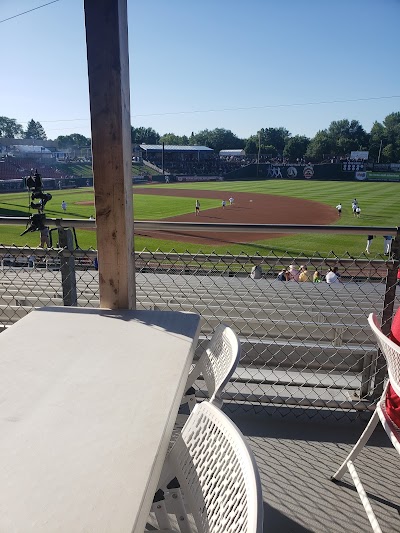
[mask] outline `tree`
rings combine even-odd
[[[332,156],[335,152],[335,146],[332,140],[332,136],[328,134],[327,130],[320,130],[314,137],[310,142],[307,148],[306,153],[306,158],[312,161],[318,162],[324,159]]]
[[[395,112],[397,113],[392,113],[385,117],[383,124],[385,128],[388,142],[395,145],[400,145],[400,112]]]
[[[261,137],[261,147],[265,146],[273,146],[280,155],[282,155],[285,145],[291,134],[290,134],[288,130],[282,127],[277,128],[262,128],[259,133]]]
[[[213,130],[203,130],[190,137],[189,141],[190,145],[199,145],[206,146],[213,149],[217,153],[223,149],[244,149],[244,141],[236,136],[232,131],[221,128],[217,128]]]
[[[160,137],[159,142],[162,143],[164,142],[167,145],[172,145],[187,146],[188,144],[188,137],[184,135],[185,136],[178,136],[172,133],[167,133]]]
[[[370,135],[369,152],[369,157],[374,160],[377,161],[379,157],[379,153],[381,149],[381,142],[382,146],[387,144],[387,140],[386,131],[385,127],[379,122],[375,121],[371,129]]]
[[[24,138],[31,139],[33,139],[46,140],[47,138],[45,131],[42,125],[38,121],[34,121],[32,118],[28,123],[26,131],[24,133]]]
[[[310,139],[305,136],[296,135],[288,140],[285,146],[283,153],[284,157],[288,158],[289,160],[293,162],[297,159],[302,159],[306,153],[308,146],[310,143]]]
[[[386,159],[390,162],[396,162],[400,160],[400,112],[395,112],[397,113],[392,113],[385,117],[383,124],[385,128],[388,145],[391,145],[391,148],[387,150],[383,150]]]
[[[389,143],[382,150],[381,157],[381,161],[386,163],[395,162],[399,160],[399,150],[395,144]]]
[[[400,112],[392,113],[385,117],[383,123],[375,122],[371,128],[369,149],[370,151],[370,157],[377,161],[379,157],[379,153],[381,153],[380,161],[385,163],[396,162],[400,160]]]
[[[369,142],[368,136],[361,124],[356,120],[349,121],[348,119],[343,119],[338,121],[333,121],[328,128],[328,134],[330,135],[336,155],[349,155],[351,151],[367,149]]]
[[[91,139],[77,133],[74,133],[69,135],[63,136],[59,136],[56,138],[57,146],[60,148],[72,148],[79,149],[83,148],[90,147],[91,143]]]
[[[278,156],[279,155],[277,149],[272,145],[265,145],[267,146],[263,146],[261,152],[259,153],[266,155],[267,157],[274,158]]]
[[[159,144],[160,136],[155,130],[151,128],[147,128],[143,127],[135,128],[131,125],[131,140],[132,144]]]
[[[258,149],[257,140],[255,136],[251,136],[246,142],[244,148],[246,155],[253,155],[258,153]]]
[[[21,136],[23,132],[22,126],[16,122],[16,119],[12,119],[7,117],[1,116],[0,119],[0,137],[11,138],[16,138]]]
[[[276,157],[278,154],[276,147],[270,144],[263,143],[263,138],[260,131],[259,134],[251,136],[247,139],[245,146],[245,150],[247,155],[254,155],[258,156],[258,153],[270,157]],[[261,140],[261,146],[259,145]]]

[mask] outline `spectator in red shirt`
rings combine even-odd
[[[392,421],[400,428],[400,398],[393,389],[392,385],[389,382],[385,403],[387,412]],[[392,341],[400,346],[400,307],[399,307],[392,321],[391,330],[389,337]],[[400,268],[398,271],[398,280],[399,278]]]

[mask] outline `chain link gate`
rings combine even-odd
[[[243,355],[238,368],[225,393],[225,400],[252,405],[281,405],[336,409],[369,409],[382,391],[386,368],[367,325],[367,315],[373,311],[383,320],[383,328],[389,331],[394,307],[399,303],[396,294],[398,259],[367,259],[364,254],[358,258],[316,257],[265,256],[166,253],[145,250],[136,254],[136,274],[137,308],[196,312],[202,316],[201,334],[196,356],[200,354],[217,325],[222,322],[231,326],[241,338]],[[62,305],[99,307],[98,273],[95,268],[96,250],[73,250],[68,231],[59,227],[59,241],[65,247],[53,249],[1,247],[0,325],[3,329],[23,316],[35,306]],[[292,264],[306,266],[311,275],[316,270],[326,274],[328,267],[338,266],[342,283],[283,282],[276,279],[279,270]],[[262,269],[261,277],[253,280],[251,272],[257,264]],[[398,257],[398,238],[393,241],[393,257]]]

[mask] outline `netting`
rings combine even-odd
[[[152,252],[146,250],[136,254],[136,292],[137,308],[196,312],[201,315],[201,333],[195,357],[200,356],[216,327],[221,323],[231,326],[241,340],[242,356],[236,372],[224,392],[225,401],[258,405],[285,405],[337,409],[367,409],[380,394],[385,373],[375,341],[367,323],[367,315],[373,311],[383,322],[388,321],[399,302],[395,294],[398,262],[386,259],[306,257],[229,255]],[[1,247],[0,326],[3,330],[35,307],[71,305],[99,307],[99,284],[95,261],[97,251]],[[279,272],[288,269],[289,265],[306,266],[308,281],[278,281]],[[341,282],[328,284],[324,279],[329,267],[337,266]],[[315,284],[312,279],[315,270],[321,273],[322,281]],[[204,383],[198,382],[199,395],[206,394]]]

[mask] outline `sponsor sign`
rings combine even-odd
[[[370,171],[372,172],[367,172],[367,174],[368,180],[377,181],[400,181],[400,173],[386,172],[374,172]]]
[[[363,171],[357,171],[359,172],[355,172],[355,178],[360,181],[367,179],[367,173]]]
[[[342,165],[342,170],[345,171],[353,171],[351,172],[358,171],[363,171],[364,169],[364,165],[363,163],[351,162],[343,162]]]
[[[303,174],[306,179],[310,179],[313,177],[314,173],[314,169],[312,165],[307,165],[304,167]]]
[[[368,160],[369,152],[367,151],[351,151],[350,158],[356,160]]]
[[[289,166],[287,170],[287,177],[292,178],[298,177],[297,176],[297,169],[293,166]]]
[[[283,178],[280,166],[268,164],[267,168],[266,177],[269,178]]]

